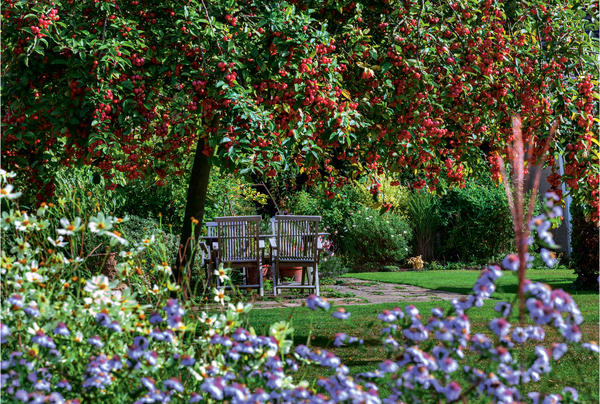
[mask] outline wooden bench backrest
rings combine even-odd
[[[276,215],[272,221],[273,231],[275,235],[278,248],[278,256],[279,260],[288,261],[318,261],[318,255],[317,246],[318,244],[320,216],[308,216]]]

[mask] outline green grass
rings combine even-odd
[[[403,307],[409,303],[402,302],[395,304],[380,304],[356,306],[343,306],[352,313],[349,320],[341,321],[322,311],[314,312],[304,307],[254,310],[249,315],[249,325],[255,328],[258,333],[266,333],[270,324],[282,320],[288,320],[295,329],[294,344],[305,344],[309,342],[311,346],[329,349],[342,358],[343,362],[349,367],[352,373],[356,373],[374,369],[381,360],[386,358],[386,353],[381,346],[380,331],[382,327],[381,322],[375,318],[384,309],[388,309],[398,306]],[[598,356],[582,349],[571,349],[554,367],[553,372],[538,383],[529,386],[527,391],[536,390],[548,392],[560,392],[564,386],[571,386],[579,389],[581,402],[598,402]],[[351,274],[346,276],[375,281],[414,285],[434,289],[468,294],[478,275],[477,271],[424,271],[422,272],[372,273]],[[598,341],[598,293],[574,291],[570,288],[575,276],[567,270],[531,270],[528,274],[529,279],[546,282],[554,288],[561,288],[571,293],[583,313],[585,321],[582,325],[583,341]],[[490,334],[486,326],[489,320],[497,315],[493,308],[497,300],[512,300],[517,290],[517,281],[514,275],[506,273],[498,283],[498,290],[483,307],[473,309],[468,313],[472,323],[472,333],[483,332]],[[349,347],[333,348],[332,343],[336,332],[342,332],[363,338],[365,342],[363,347]],[[423,314],[425,318],[429,317],[429,310],[434,307],[450,308],[450,303],[443,301],[413,303]],[[323,369],[309,368],[300,373],[309,380],[316,380],[318,376],[323,375]],[[561,340],[557,333],[547,329],[547,333],[545,345]],[[523,353],[528,354],[532,352],[536,344],[525,344]],[[510,322],[516,323],[517,319],[513,317]]]

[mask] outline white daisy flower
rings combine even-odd
[[[5,170],[0,168],[0,180],[1,178],[4,182],[5,181],[9,178],[14,178],[16,175],[17,174],[12,172],[8,172]]]
[[[227,280],[229,279],[228,273],[229,271],[228,270],[224,268],[223,264],[220,264],[218,270],[217,268],[214,272],[214,275],[217,275],[221,283],[223,283]]]
[[[41,275],[37,272],[28,272],[26,273],[25,274],[25,279],[29,282],[43,282],[45,281],[45,277]]]
[[[47,238],[47,239],[50,243],[52,246],[61,248],[67,245],[68,243],[65,241],[63,236],[58,236],[58,238],[57,239],[53,239],[50,237]]]
[[[231,299],[225,294],[224,289],[219,289],[213,288],[213,293],[215,294],[214,301],[219,303],[220,305],[224,305],[225,301],[229,301]]]
[[[164,272],[168,274],[171,274],[172,272],[171,267],[165,262],[164,262],[159,265],[156,265],[155,268],[157,270],[160,272]]]
[[[110,216],[105,217],[103,213],[99,213],[97,217],[91,217],[89,222],[88,227],[92,233],[96,233],[103,232],[107,231],[111,229],[114,218]]]
[[[15,199],[21,196],[21,192],[16,192],[14,193],[12,192],[14,188],[12,184],[7,184],[2,188],[0,188],[0,199],[2,198]]]
[[[104,291],[109,290],[109,279],[103,275],[92,277],[92,278],[86,281],[86,285],[84,289],[87,293],[93,294],[99,290]]]
[[[65,235],[69,236],[74,234],[74,232],[79,231],[81,228],[81,219],[77,218],[72,222],[65,218],[61,218],[63,219],[60,219],[60,224],[64,227],[62,228],[57,230],[58,234],[61,235]]]
[[[127,240],[123,238],[121,233],[115,230],[113,231],[108,231],[103,234],[110,236],[111,236],[113,240],[116,240],[119,244],[123,245],[127,245],[128,243],[128,241]]]

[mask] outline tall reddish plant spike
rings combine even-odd
[[[524,187],[525,177],[525,150],[522,132],[522,121],[520,115],[516,114],[512,119],[512,126],[513,140],[507,152],[512,168],[512,175],[510,182],[505,167],[505,163],[501,156],[497,156],[512,219],[519,262],[518,275],[519,283],[518,288],[519,310],[520,323],[525,323],[525,302],[524,287],[527,264],[528,240],[530,233],[530,226],[540,181],[541,173],[541,167],[536,171],[529,200],[526,208],[524,199],[525,193]],[[536,165],[542,164],[559,124],[558,118],[551,127],[549,135],[546,139]],[[531,149],[527,151],[528,157]],[[528,171],[531,176],[532,170]]]

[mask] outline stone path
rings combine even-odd
[[[450,300],[464,296],[464,295],[456,293],[427,289],[411,285],[403,285],[373,281],[362,280],[350,278],[342,278],[337,284],[321,286],[321,295],[327,298],[328,301],[336,305],[359,305],[383,303],[431,301],[438,300]],[[253,302],[253,306],[258,309],[262,308],[295,307],[301,305],[305,300],[306,296],[300,297],[296,294],[290,293],[286,295],[280,295],[276,300],[271,296],[267,296],[264,301],[257,301]]]

